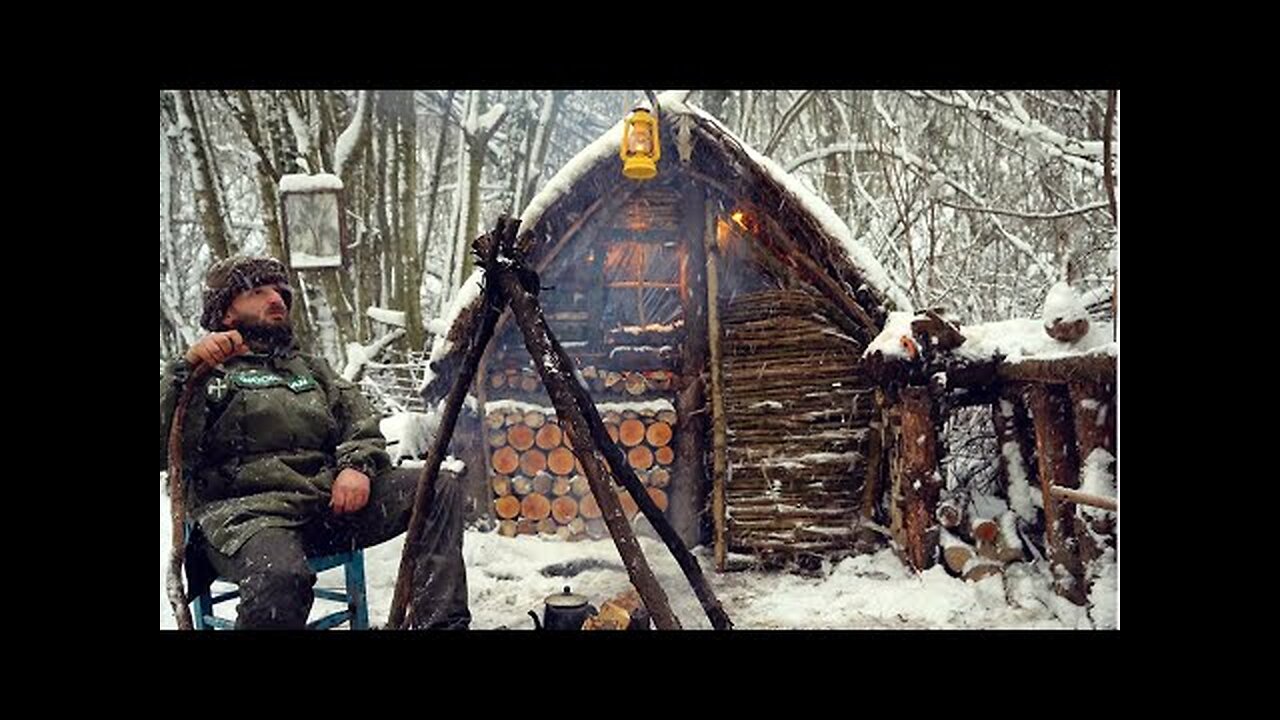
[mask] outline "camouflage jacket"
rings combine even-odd
[[[296,348],[280,356],[249,354],[231,359],[201,379],[187,409],[183,431],[183,460],[188,518],[197,523],[210,543],[224,554],[232,554],[253,534],[264,527],[296,527],[328,509],[332,485],[339,470],[351,466],[372,477],[390,465],[378,417],[357,387],[334,372],[324,359],[298,353]],[[170,363],[160,379],[160,466],[167,470],[169,429],[176,403],[191,372],[182,358]]]

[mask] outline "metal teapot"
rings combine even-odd
[[[599,613],[597,608],[589,604],[586,597],[571,593],[569,586],[565,586],[563,592],[547,596],[544,601],[544,615],[540,623],[537,613],[532,610],[527,612],[534,620],[535,630],[579,630],[586,619]]]

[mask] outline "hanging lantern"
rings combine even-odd
[[[628,116],[624,122],[620,156],[623,161],[623,173],[625,177],[636,180],[648,180],[658,175],[656,163],[660,156],[658,118],[645,107],[637,107]]]

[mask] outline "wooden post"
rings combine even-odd
[[[715,223],[714,210],[708,202],[705,210],[704,243],[706,256],[707,296],[707,329],[709,353],[711,388],[711,407],[713,438],[713,475],[712,506],[715,529],[714,556],[717,570],[723,572],[725,568],[727,550],[726,545],[727,525],[726,521],[727,443],[726,438],[727,432],[723,396],[721,337],[718,301],[719,280],[718,275],[719,250],[715,240]]]
[[[1074,529],[1075,504],[1053,496],[1051,489],[1054,485],[1077,490],[1079,482],[1069,403],[1065,388],[1033,382],[1027,394],[1035,428],[1039,475],[1045,513],[1046,537],[1051,565],[1055,579],[1055,591],[1080,606],[1086,603],[1086,592]]]
[[[493,333],[499,312],[497,290],[490,284],[484,291],[481,321],[451,387],[439,426],[417,485],[414,504],[403,548],[387,627],[400,629],[412,626],[412,613],[406,613],[409,605],[419,546],[430,505],[434,498],[435,483],[467,391],[472,382],[480,359]],[[508,223],[506,218],[500,218],[490,236],[489,252],[485,252],[487,272],[495,267],[497,241],[504,233],[513,235],[518,223]],[[483,244],[478,240],[475,246],[479,251]]]
[[[1112,385],[1108,383],[1076,382],[1068,385],[1075,425],[1075,430],[1080,462],[1084,465],[1095,450],[1105,451],[1110,457],[1114,458],[1114,409]],[[1115,513],[1082,510],[1077,511],[1075,532],[1080,549],[1081,561],[1086,570],[1083,574],[1087,592],[1091,589],[1093,573],[1089,571],[1092,563],[1102,555],[1106,547],[1114,544]],[[1092,502],[1095,507],[1106,507]],[[1112,500],[1111,509],[1117,509]]]
[[[937,440],[933,419],[933,402],[926,387],[906,387],[901,390],[902,407],[901,456],[903,466],[901,488],[905,504],[903,520],[908,557],[915,568],[921,571],[930,567],[936,562],[939,535],[939,528],[935,517],[936,507],[943,484],[938,468]]]
[[[680,239],[688,253],[686,260],[686,279],[681,294],[686,334],[675,406],[677,417],[673,484],[671,488],[671,524],[687,546],[697,545],[701,537],[699,518],[704,510],[707,485],[705,457],[707,429],[705,372],[708,364],[706,261],[703,236],[706,199],[700,186],[690,184],[682,194],[680,206]]]

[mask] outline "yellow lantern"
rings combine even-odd
[[[657,117],[644,107],[637,107],[628,116],[624,122],[620,156],[623,161],[623,173],[625,177],[636,180],[648,180],[658,175],[656,163],[660,156],[658,121]]]

